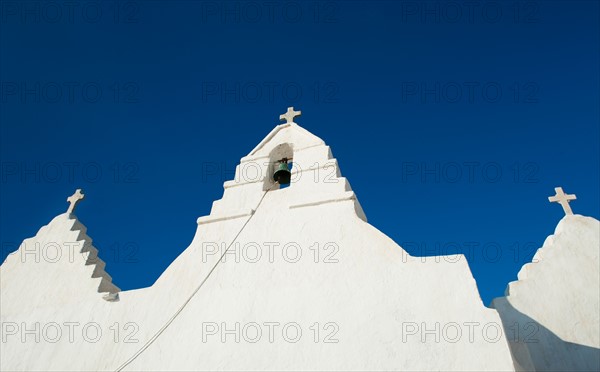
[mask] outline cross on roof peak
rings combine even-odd
[[[280,120],[286,120],[286,124],[294,122],[294,118],[297,116],[301,116],[301,111],[294,111],[294,108],[292,107],[288,107],[286,113],[279,116]]]
[[[86,195],[82,194],[82,189],[77,189],[73,195],[67,198],[67,200],[70,204],[67,211],[68,214],[72,214],[74,211],[76,206],[79,201],[84,199],[85,196]]]
[[[565,213],[565,215],[572,215],[573,213],[569,204],[570,201],[576,199],[576,195],[572,194],[572,195],[565,194],[562,188],[563,187],[556,187],[555,190],[556,194],[553,196],[547,198],[551,202],[557,202],[562,206]]]

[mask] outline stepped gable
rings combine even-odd
[[[87,234],[87,229],[72,213],[64,213],[54,218],[49,224],[42,227],[35,236],[24,240],[16,251],[7,256],[0,269],[2,293],[2,314],[18,308],[25,309],[37,306],[50,307],[67,303],[85,301],[92,297],[113,301],[118,299],[119,288],[112,282],[112,278],[106,271],[106,262],[100,258],[91,238]]]
[[[554,234],[547,237],[530,262],[522,267],[518,274],[518,280],[509,283],[504,296],[493,300],[491,306],[499,311],[517,370],[600,370],[600,364],[600,283],[598,269],[600,265],[598,248],[600,244],[600,223],[597,219],[567,213],[557,226]]]

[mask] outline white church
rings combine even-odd
[[[200,217],[194,240],[150,287],[122,292],[112,280],[83,223],[75,216],[75,206],[84,197],[80,189],[69,199],[69,209],[42,227],[34,237],[26,239],[0,266],[1,324],[0,371],[120,371],[285,370],[518,371],[600,370],[600,222],[594,218],[573,214],[568,203],[575,197],[559,189],[551,200],[561,203],[566,214],[529,263],[520,270],[517,280],[509,284],[503,297],[494,299],[491,309],[483,304],[465,256],[414,257],[368,222],[365,213],[327,144],[294,122],[301,112],[289,108],[282,120],[236,167],[235,179],[224,183],[223,197],[213,203],[210,215]]]

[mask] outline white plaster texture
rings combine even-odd
[[[223,198],[214,202],[210,215],[199,218],[197,232],[192,242],[151,287],[119,292],[118,301],[105,301],[103,295],[118,292],[101,263],[87,265],[89,258],[76,253],[80,260],[51,262],[43,259],[36,263],[30,254],[21,259],[24,249],[50,241],[64,247],[67,242],[92,242],[74,215],[64,214],[55,218],[2,264],[0,271],[3,336],[0,363],[1,370],[139,371],[196,370],[437,370],[454,371],[515,370],[498,311],[484,307],[464,255],[420,258],[412,257],[379,230],[369,224],[354,192],[344,177],[329,147],[319,138],[292,122],[277,126],[237,167],[235,180],[225,182]],[[284,156],[293,160],[291,187],[280,189],[272,181],[273,163]],[[43,334],[57,323],[64,334],[52,343],[53,334]],[[567,293],[579,290],[566,280],[561,291]],[[34,329],[37,322],[41,338],[23,331]],[[70,338],[65,324],[78,324]],[[598,341],[588,334],[583,341],[596,346]],[[576,238],[576,231],[567,233],[565,244]],[[582,263],[594,254],[590,251],[577,260]],[[593,310],[598,302],[582,302]],[[98,252],[90,248],[91,257]],[[221,260],[226,247],[230,248]]]
[[[518,369],[544,371],[600,371],[600,263],[599,259],[600,239],[600,222],[594,218],[577,215],[567,215],[557,225],[554,235],[550,235],[536,253],[531,263],[524,265],[518,275],[518,281],[509,283],[504,296],[493,300],[492,306],[498,310],[506,327],[505,331]]]

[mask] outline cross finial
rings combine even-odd
[[[294,118],[297,116],[301,116],[301,111],[294,111],[294,108],[292,107],[288,107],[287,110],[288,111],[284,114],[280,115],[280,120],[286,120],[286,123],[289,123],[294,122]]]
[[[67,200],[70,204],[68,209],[67,212],[68,214],[72,214],[77,204],[80,200],[84,199],[85,195],[81,193],[82,189],[77,189],[75,193],[71,196],[67,198]]]
[[[563,191],[562,187],[556,187],[555,189],[556,195],[548,198],[549,202],[557,202],[562,206],[565,213],[565,215],[572,215],[573,213],[569,204],[570,201],[576,199],[576,195],[572,194],[572,195],[565,194]]]

